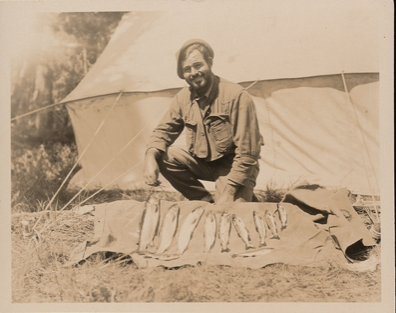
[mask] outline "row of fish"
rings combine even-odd
[[[271,232],[272,236],[271,238],[280,239],[274,215],[270,211],[266,210],[264,216],[264,220],[262,217],[257,211],[253,211],[253,219],[256,231],[259,235],[260,241],[259,247],[266,246],[267,229]],[[249,232],[241,218],[233,214],[231,218],[233,224],[239,237],[241,238],[245,245],[246,250],[255,248],[254,247],[251,242]],[[227,248],[230,231],[229,213],[225,211],[221,214],[220,231],[219,237],[221,242],[222,252],[227,252],[230,250]],[[285,208],[281,205],[277,203],[277,208],[275,212],[278,212],[281,223],[281,230],[285,229],[287,225],[287,214]]]
[[[159,200],[151,196],[146,202],[146,207],[142,217],[139,246],[139,253],[144,255],[147,258],[153,258],[163,260],[169,260],[176,259],[186,251],[191,240],[194,232],[200,221],[205,210],[203,207],[198,207],[188,214],[181,225],[177,241],[177,254],[165,254],[171,245],[179,226],[179,219],[180,209],[177,204],[172,205],[164,217],[161,229],[159,234],[159,227],[160,215]],[[249,232],[241,218],[224,210],[220,215],[219,230],[215,212],[211,210],[206,215],[204,223],[204,252],[210,252],[215,245],[217,235],[220,241],[221,252],[230,252],[228,247],[232,225],[234,226],[238,235],[244,243],[246,250],[255,248],[251,242]],[[278,231],[273,214],[266,209],[263,219],[259,212],[253,211],[253,217],[255,228],[259,235],[260,239],[259,247],[266,246],[267,228],[271,233],[273,238],[279,239]],[[282,205],[278,204],[275,212],[278,212],[281,223],[281,230],[286,229],[287,219],[287,214],[285,209]],[[158,234],[160,238],[159,245],[155,253],[147,252],[148,248],[154,246],[154,239]],[[259,254],[264,254],[262,250]]]

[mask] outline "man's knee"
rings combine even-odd
[[[163,167],[170,166],[182,167],[186,162],[185,161],[187,158],[186,153],[187,152],[180,148],[170,147],[169,147],[167,151],[167,152],[161,154],[161,155],[157,160],[158,163],[160,167],[160,169],[162,165]]]

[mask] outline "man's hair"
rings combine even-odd
[[[210,53],[208,49],[203,45],[199,43],[194,43],[186,48],[183,52],[180,59],[180,62],[182,62],[195,50],[197,50],[201,52],[205,61],[210,64],[212,63],[212,58]]]

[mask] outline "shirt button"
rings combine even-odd
[[[206,135],[202,132],[201,135],[202,136]]]

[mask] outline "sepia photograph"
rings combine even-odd
[[[192,0],[144,2],[131,0],[110,2],[22,1],[0,1],[0,20],[2,126],[1,155],[1,201],[2,285],[1,306],[8,312],[262,312],[266,311],[289,312],[394,312],[394,274],[393,53],[393,2],[382,0],[315,1],[311,0],[254,1]]]

